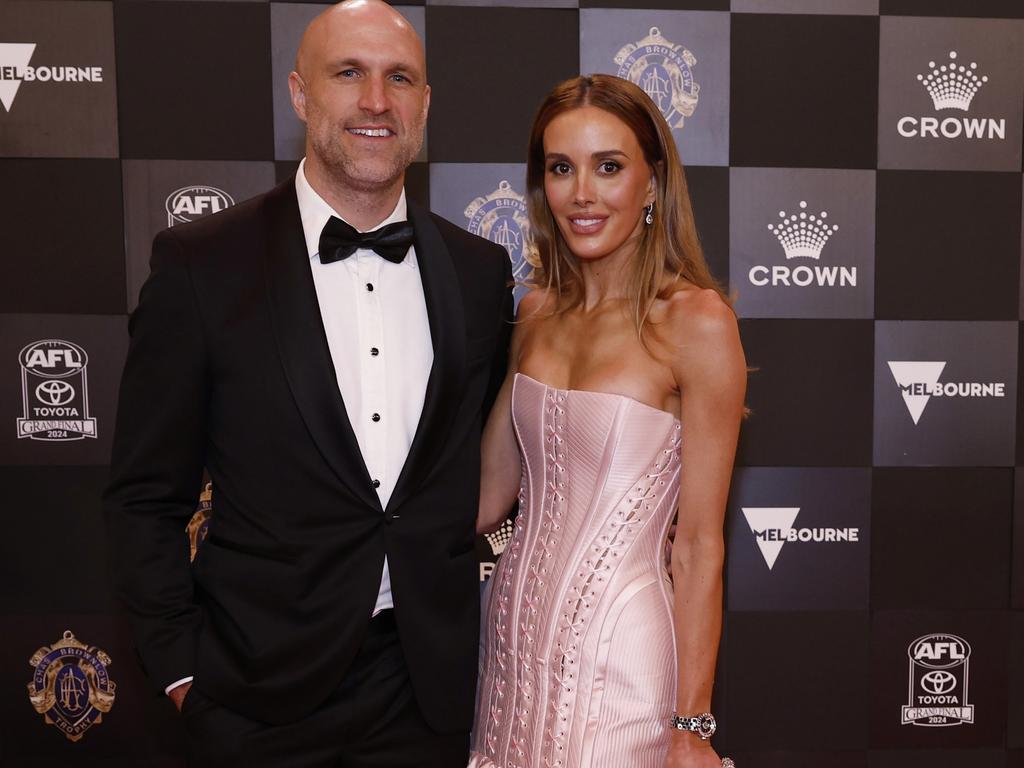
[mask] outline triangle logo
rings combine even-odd
[[[16,73],[26,68],[34,52],[36,43],[0,43],[0,69],[12,68]],[[14,99],[22,81],[16,78],[10,79],[0,79],[0,101],[8,113],[11,109]]]
[[[893,376],[901,391],[901,394],[915,425],[917,425],[931,396],[927,394],[912,394],[911,387],[915,384],[925,384],[928,390],[932,389],[938,382],[946,363],[935,361],[889,361],[888,365]]]
[[[774,507],[762,508],[743,507],[742,510],[768,568],[772,569],[775,563],[799,512],[801,508],[778,508]]]

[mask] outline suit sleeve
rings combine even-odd
[[[170,683],[193,674],[196,639],[202,615],[194,600],[188,540],[185,529],[198,501],[204,463],[208,393],[207,358],[198,304],[182,246],[172,233],[164,230],[153,243],[152,273],[144,286],[129,325],[131,339],[120,390],[109,485],[104,496],[104,510],[111,549],[111,570],[115,585],[131,619],[140,659],[155,688],[161,691]]]
[[[485,423],[506,375],[508,363],[509,346],[513,327],[514,299],[513,294],[514,282],[511,263],[504,250],[500,249],[502,269],[500,273],[500,282],[497,288],[497,300],[494,304],[500,308],[500,327],[487,390],[483,405],[482,418]]]

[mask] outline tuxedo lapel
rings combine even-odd
[[[268,224],[267,247],[264,267],[275,338],[287,380],[298,408],[314,441],[324,457],[354,497],[379,509],[380,504],[364,462],[341,395],[323,324],[302,228],[293,179],[270,191],[265,200]]]
[[[410,200],[407,213],[415,228],[415,249],[424,292],[434,356],[427,384],[423,411],[407,458],[388,504],[388,510],[396,509],[423,481],[433,466],[447,436],[460,401],[465,383],[465,321],[460,286],[450,252],[429,212]]]

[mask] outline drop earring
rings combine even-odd
[[[645,219],[645,224],[649,225],[653,224],[654,217],[653,216],[654,204],[653,202],[643,208],[646,212]]]

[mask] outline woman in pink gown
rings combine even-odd
[[[746,370],[734,312],[708,272],[695,231],[686,184],[671,131],[648,95],[626,80],[594,74],[564,82],[551,92],[537,114],[530,141],[527,180],[531,230],[540,265],[531,291],[520,302],[507,376],[484,431],[479,530],[495,530],[520,500],[512,536],[489,583],[482,631],[480,684],[470,766],[474,768],[715,768],[731,765],[711,748],[711,690],[721,628],[724,511],[743,406]],[[666,539],[674,522],[670,573],[665,564]]]

